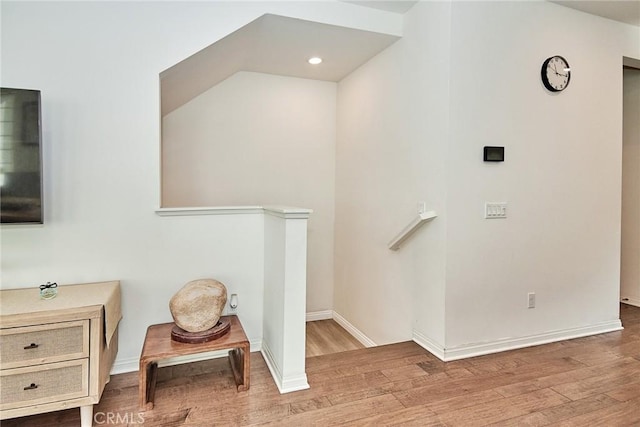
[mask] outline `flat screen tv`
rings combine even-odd
[[[37,90],[6,88],[0,88],[0,224],[43,224],[42,186],[41,123],[41,92]]]

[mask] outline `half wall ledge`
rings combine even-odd
[[[284,206],[254,206],[230,206],[208,207],[181,207],[159,208],[154,211],[159,216],[182,216],[205,215],[225,215],[248,214],[266,214],[286,218],[304,219],[308,218],[313,211],[312,209]]]
[[[308,219],[313,210],[305,208],[282,206],[222,206],[215,207],[160,208],[155,211],[158,216],[177,217],[211,215],[258,215],[258,222],[263,218],[263,236],[262,247],[264,264],[262,301],[263,311],[261,341],[261,351],[276,385],[282,394],[309,388],[305,368],[306,286],[307,266],[307,247]],[[256,217],[244,218],[253,222]]]

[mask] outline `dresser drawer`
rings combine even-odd
[[[0,410],[3,410],[60,401],[88,396],[88,358],[70,361],[53,363],[37,366],[4,370],[0,371]]]
[[[89,320],[75,321],[16,328],[0,329],[0,365],[2,369],[7,369],[73,359],[89,357]]]

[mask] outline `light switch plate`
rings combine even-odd
[[[506,218],[507,216],[507,202],[485,202],[485,219],[489,219]]]

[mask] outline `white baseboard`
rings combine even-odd
[[[284,378],[280,369],[275,361],[271,351],[267,343],[263,341],[262,346],[261,353],[276,385],[281,394],[302,390],[310,388],[307,379],[306,372],[292,377]]]
[[[427,338],[414,331],[414,341],[443,361],[451,361],[522,348],[545,344],[593,335],[621,330],[623,329],[620,319],[589,326],[569,329],[540,334],[519,338],[499,340],[492,342],[459,346],[448,349],[440,346],[434,343]]]
[[[139,358],[129,358],[125,359],[117,359],[114,363],[110,372],[110,375],[123,374],[121,373],[135,372],[139,370]]]
[[[226,357],[228,356],[228,350],[221,350],[217,351],[213,351],[165,359],[158,362],[158,367],[173,366],[187,363],[196,362],[217,358]],[[113,375],[131,372],[135,372],[139,370],[139,358],[127,358],[129,359],[116,360],[111,370],[110,374]],[[262,345],[262,341],[250,341],[250,352],[260,351]]]
[[[291,376],[287,378],[282,380],[282,386],[280,389],[280,394],[293,392],[308,389],[310,388],[307,378],[306,373],[295,376]]]
[[[629,297],[623,297],[621,300],[622,303],[638,307],[640,307],[640,299]]]
[[[281,390],[281,382],[282,374],[280,371],[279,367],[275,361],[271,351],[269,347],[268,343],[263,341],[263,345],[261,351],[264,360],[279,390]]]
[[[615,331],[624,329],[619,319],[595,325],[541,334],[520,338],[500,340],[486,343],[465,345],[447,349],[418,332],[413,332],[413,341],[443,361],[450,361],[549,343]],[[262,341],[252,341],[250,345],[251,351],[261,351],[267,365],[281,394],[310,388],[305,374],[285,379],[277,368],[269,349]],[[328,310],[323,312],[308,313],[307,316],[326,316],[330,313],[331,317],[316,318],[315,320],[323,320],[327,318],[332,318],[348,332],[366,347],[375,347],[376,343],[359,330],[338,313]],[[228,351],[218,351],[167,359],[159,363],[160,367],[194,362],[227,356]],[[111,370],[111,375],[139,371],[139,358],[127,358],[116,360]],[[624,303],[640,307],[640,300],[630,299]]]
[[[311,312],[306,313],[306,322],[332,319],[333,317],[333,311],[331,310],[325,310],[321,311]]]
[[[413,333],[413,341],[428,351],[441,360],[445,362],[445,349],[439,344],[430,339],[424,335],[414,330]]]
[[[377,344],[354,326],[338,313],[334,311],[333,314],[333,319],[348,332],[353,336],[361,343],[366,347],[373,347],[377,346]]]

